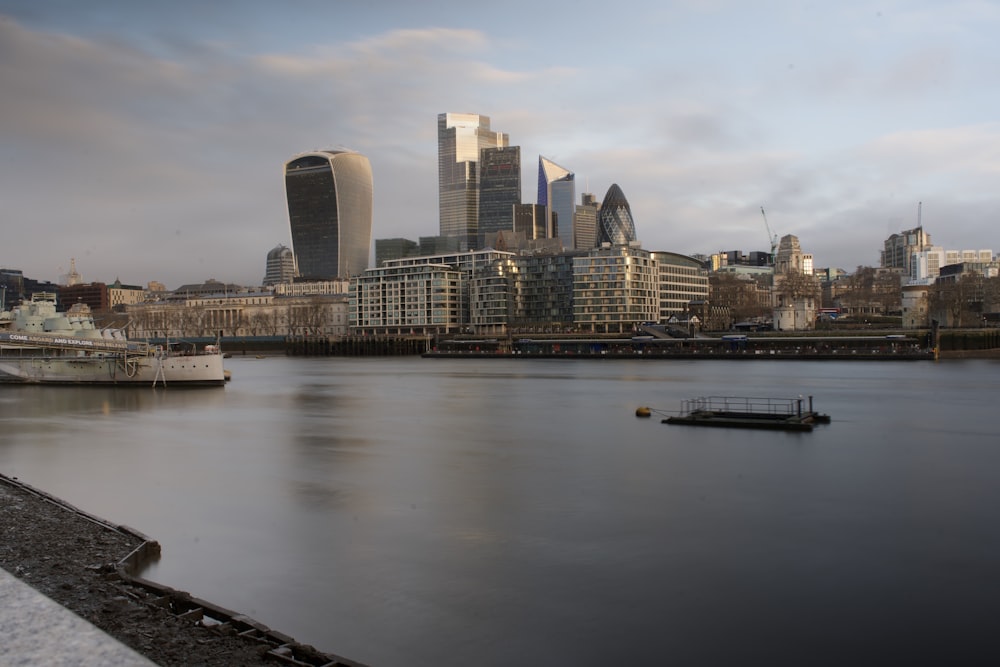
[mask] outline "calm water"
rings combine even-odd
[[[235,379],[223,390],[0,387],[0,469],[111,521],[134,527],[162,543],[162,558],[145,576],[254,617],[301,641],[373,665],[642,664],[835,664],[884,663],[995,664],[995,624],[1000,615],[1000,438],[996,437],[1000,365],[986,361],[928,363],[349,359],[235,358],[226,362]],[[684,398],[705,395],[799,396],[814,395],[817,409],[832,415],[833,423],[806,434],[697,429],[635,418],[638,405],[676,411]]]

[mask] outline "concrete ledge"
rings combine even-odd
[[[153,663],[83,619],[16,578],[5,570],[0,568],[0,632],[3,646],[3,661],[5,665],[94,666],[153,666]]]
[[[297,642],[288,635],[274,630],[252,618],[139,576],[145,566],[160,557],[160,544],[138,531],[125,525],[116,525],[79,509],[54,496],[0,473],[0,484],[15,488],[42,501],[106,531],[128,535],[136,546],[120,561],[86,567],[103,580],[117,582],[118,592],[136,604],[154,607],[183,622],[187,627],[205,630],[218,637],[236,637],[245,649],[240,655],[252,657],[255,665],[258,659],[313,667],[364,667],[359,663]],[[149,665],[154,664],[97,627],[0,567],[0,574],[11,581],[10,586],[0,586],[0,665]],[[106,645],[127,651],[118,662],[111,660],[117,655],[110,651],[107,658],[96,648]],[[66,615],[77,622],[73,626],[65,625],[61,620]],[[130,656],[137,656],[140,661],[129,661]],[[233,664],[245,664],[238,659],[234,657]],[[80,623],[85,630],[76,630]]]

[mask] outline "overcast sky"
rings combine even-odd
[[[261,283],[267,250],[290,241],[281,167],[290,156],[316,148],[347,147],[366,154],[373,164],[375,195],[373,238],[436,236],[438,229],[436,119],[439,112],[480,112],[522,149],[524,201],[534,203],[539,153],[576,173],[578,194],[590,190],[600,199],[615,182],[629,200],[643,248],[688,253],[768,249],[762,206],[773,234],[795,234],[818,266],[876,265],[887,235],[917,226],[918,215],[935,244],[951,249],[1000,247],[1000,3],[985,1],[745,2],[741,0],[523,2],[330,0],[274,2],[0,0],[0,265],[39,279],[57,281],[73,257],[85,281],[164,282],[169,288],[210,278],[250,285]]]

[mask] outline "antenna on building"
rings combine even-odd
[[[918,202],[917,221],[917,227],[918,229],[922,227],[922,202]]]

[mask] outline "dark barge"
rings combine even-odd
[[[811,431],[815,424],[825,424],[830,422],[830,416],[813,411],[813,401],[811,395],[806,406],[803,398],[707,397],[684,400],[680,414],[663,419],[661,423],[697,426],[797,431]]]

